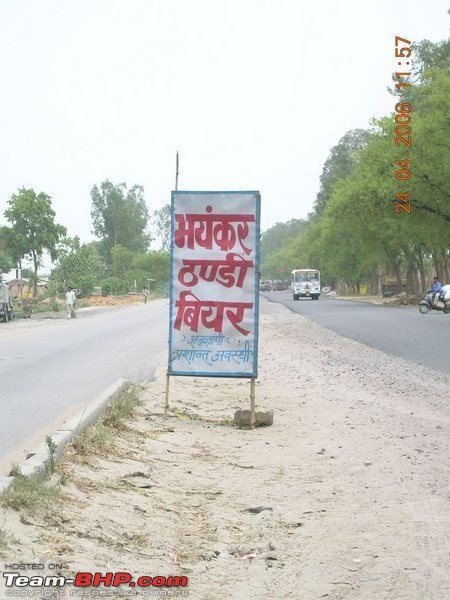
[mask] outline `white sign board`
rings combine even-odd
[[[169,359],[168,375],[218,376],[229,377],[257,377],[259,240],[260,232],[260,193],[255,191],[231,192],[196,192],[178,191],[172,193],[172,214]]]

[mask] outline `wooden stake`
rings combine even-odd
[[[164,409],[164,418],[167,418],[167,414],[169,406],[169,388],[170,376],[168,372],[167,371],[166,378],[165,396]]]
[[[251,403],[251,414],[250,421],[251,429],[255,429],[255,379],[253,376],[251,379],[250,397]]]

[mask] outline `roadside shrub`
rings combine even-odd
[[[104,296],[125,294],[127,291],[127,284],[123,281],[117,277],[110,277],[101,281],[102,295]]]

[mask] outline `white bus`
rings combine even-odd
[[[294,269],[291,274],[292,278],[292,287],[293,299],[297,300],[301,297],[309,297],[314,300],[318,300],[321,292],[320,285],[320,270],[307,268],[305,269]]]

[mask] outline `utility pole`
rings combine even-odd
[[[175,187],[175,191],[179,190],[178,189],[178,184],[179,166],[179,154],[177,150],[176,155],[176,170]]]
[[[168,411],[169,405],[169,389],[170,377],[169,372],[167,369],[166,378],[165,394],[164,407],[164,418],[167,418]],[[175,191],[179,190],[178,189],[179,162],[179,153],[177,150],[176,155],[176,168],[175,187]]]

